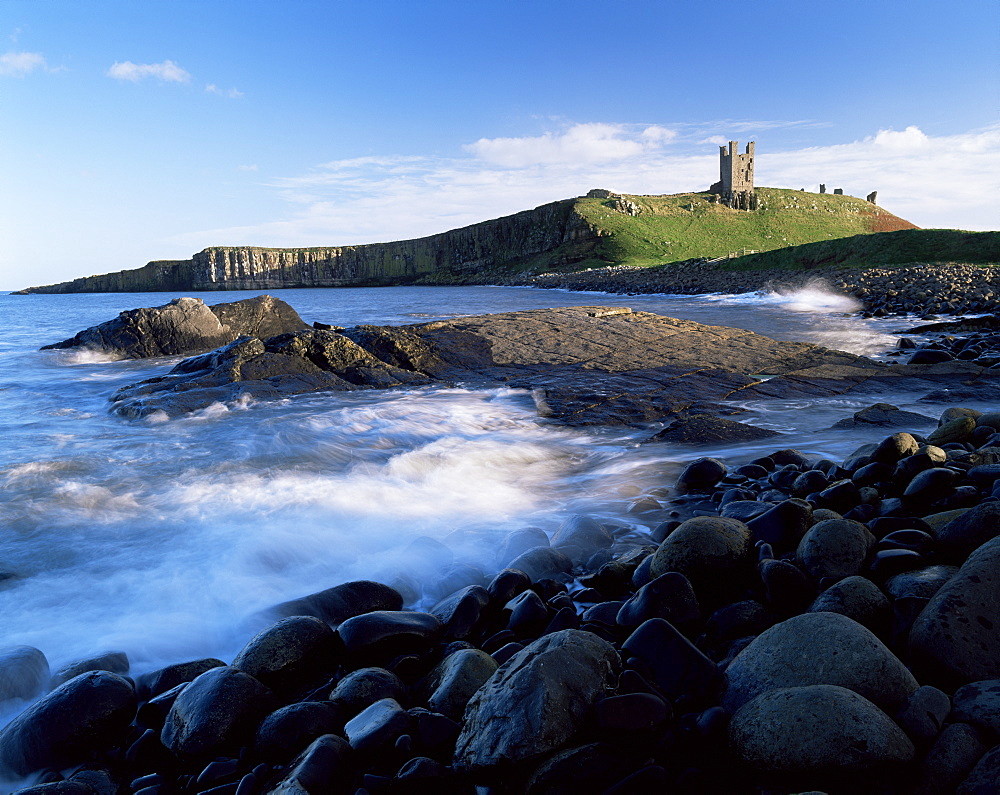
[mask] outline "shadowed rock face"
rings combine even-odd
[[[161,307],[143,308],[122,312],[117,318],[87,329],[64,341],[43,347],[42,350],[82,347],[101,351],[124,358],[141,358],[202,352],[227,344],[242,336],[265,338],[308,328],[296,312],[284,302],[267,295],[263,295],[241,301],[208,306],[199,298],[181,297]]]
[[[268,336],[277,325],[298,321],[280,311],[267,312],[242,302],[209,308],[188,298],[154,310],[138,310],[84,332],[57,346],[82,345],[127,351],[136,327],[145,331],[137,355],[162,355],[186,346],[203,351],[214,333],[225,341],[222,348],[180,363],[170,374],[124,388],[113,396],[116,412],[135,418],[160,410],[172,416],[239,398],[271,399],[310,391],[365,389],[438,382],[484,387],[503,385],[531,390],[540,415],[573,425],[624,424],[656,420],[684,412],[696,404],[739,396],[745,399],[842,394],[875,380],[917,377],[928,381],[984,377],[985,369],[966,363],[889,367],[855,355],[807,343],[780,342],[746,330],[704,325],[620,307],[576,307],[493,314],[398,327],[360,326],[340,333],[299,327]],[[174,332],[174,325],[143,326],[149,312],[161,319],[187,313],[198,330],[190,339]],[[729,438],[742,436],[727,429]]]

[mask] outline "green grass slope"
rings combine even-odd
[[[953,262],[972,264],[1000,263],[1000,231],[974,232],[945,229],[909,229],[833,239],[731,259],[727,266],[734,269],[804,269],[829,266],[858,266]]]
[[[914,225],[864,200],[849,196],[811,193],[787,189],[757,188],[760,206],[755,212],[734,210],[714,202],[710,193],[691,193],[661,196],[623,196],[640,209],[637,215],[631,215],[618,209],[619,199],[576,199],[575,210],[597,234],[597,241],[581,264],[578,257],[574,267],[615,264],[654,265],[702,257],[707,258],[723,257],[748,251],[758,252],[884,231],[915,229]],[[557,260],[550,251],[546,256],[525,264],[534,269]]]

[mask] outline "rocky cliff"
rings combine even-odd
[[[56,285],[27,288],[24,293],[268,290],[296,287],[352,287],[415,283],[494,283],[503,272],[529,270],[540,273],[578,262],[578,269],[613,264],[656,265],[702,258],[710,259],[874,233],[913,228],[911,224],[866,201],[849,196],[810,194],[780,189],[759,188],[759,206],[751,212],[721,206],[709,192],[656,196],[623,196],[599,189],[584,197],[553,202],[520,213],[413,240],[340,247],[308,248],[219,247],[204,249],[189,260],[152,262],[140,269],[84,278]]]
[[[429,275],[458,276],[497,266],[512,265],[554,251],[547,264],[558,265],[587,258],[601,234],[577,213],[574,200],[563,200],[511,215],[419,239],[353,246],[316,248],[211,247],[195,254],[191,260],[151,262],[142,268],[86,278],[54,285],[27,288],[23,293],[136,292],[191,290],[246,290],[315,287],[370,286],[408,283]]]

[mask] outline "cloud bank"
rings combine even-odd
[[[0,75],[7,76],[24,76],[37,70],[50,71],[45,58],[42,54],[30,52],[8,52],[0,56]]]
[[[160,63],[146,64],[137,64],[130,61],[116,62],[106,72],[106,76],[119,80],[133,82],[139,82],[147,78],[152,78],[165,82],[189,83],[192,75],[171,60],[166,60]]]
[[[262,225],[208,230],[181,238],[194,249],[219,242],[277,246],[342,245],[419,237],[509,214],[557,199],[579,196],[595,186],[632,194],[662,194],[704,190],[718,178],[717,136],[712,125],[673,129],[658,126],[587,123],[533,137],[480,139],[464,147],[464,156],[447,158],[383,156],[346,159],[324,163],[307,174],[271,182],[289,206],[286,218]],[[861,198],[876,189],[880,206],[923,227],[996,229],[1000,206],[1000,125],[951,136],[930,136],[914,125],[901,130],[880,130],[861,140],[829,146],[769,151],[766,136],[757,136],[757,185],[817,190],[820,182]]]

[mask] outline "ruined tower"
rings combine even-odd
[[[757,208],[757,198],[754,192],[753,176],[754,168],[754,152],[755,142],[748,142],[744,154],[738,153],[738,141],[730,141],[728,145],[720,147],[720,181],[711,187],[710,191],[719,195],[721,202],[734,209],[752,210]]]

